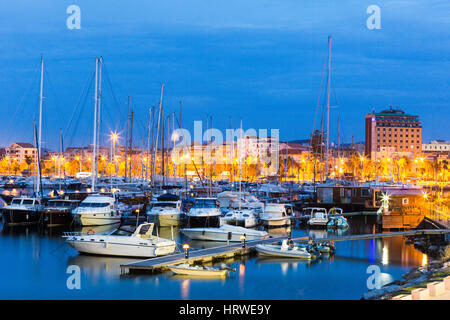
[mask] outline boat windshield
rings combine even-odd
[[[193,207],[194,208],[216,208],[217,206],[216,201],[211,199],[197,199]]]
[[[11,202],[11,204],[20,204],[21,203],[21,199],[13,199]]]
[[[98,208],[105,207],[109,206],[109,203],[96,203],[82,202],[80,205],[80,207],[85,207]]]
[[[34,202],[34,200],[30,199],[24,199],[22,203],[23,204],[33,204]]]
[[[155,203],[153,206],[153,208],[161,207],[176,208],[176,203],[170,203],[158,202],[160,203]]]
[[[73,206],[73,204],[69,202],[63,201],[49,201],[48,203],[48,207],[69,207]]]

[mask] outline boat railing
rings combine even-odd
[[[85,232],[63,232],[63,237],[68,237],[81,236],[87,235],[91,235],[95,234],[89,231]]]

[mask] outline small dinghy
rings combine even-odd
[[[287,240],[283,240],[282,245],[266,245],[260,244],[255,247],[258,254],[263,256],[280,257],[290,258],[303,259],[311,259],[312,256],[305,248],[297,246],[289,245],[287,244]]]
[[[169,270],[176,274],[181,275],[197,276],[204,277],[226,277],[228,273],[227,269],[216,268],[199,265],[180,264],[173,266],[168,266]]]

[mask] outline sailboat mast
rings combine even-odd
[[[153,166],[153,170],[152,174],[154,178],[156,171],[156,165],[157,151],[159,139],[159,135],[161,119],[162,107],[163,92],[164,88],[164,82],[161,86],[161,91],[159,107],[158,119],[157,126],[155,143],[154,152]],[[152,179],[152,186],[154,185],[154,181]]]
[[[329,130],[330,112],[330,99],[331,69],[331,36],[329,36],[328,39],[328,64],[327,95],[327,129],[326,154],[326,174],[325,179],[329,178],[328,177],[329,165],[328,160],[329,162],[329,140],[330,134]]]
[[[41,156],[41,147],[40,149],[42,138],[42,118],[43,98],[43,79],[44,61],[42,57],[41,58],[41,65],[40,86],[40,93],[39,114],[39,125],[38,146],[38,151],[37,149],[38,157],[38,162]],[[38,181],[36,189],[36,193],[38,194],[40,190],[40,184],[39,182],[41,178],[40,174],[41,174],[39,169],[38,172]],[[39,162],[38,165],[39,167]]]
[[[96,168],[96,178],[98,175],[99,166],[98,164],[100,141],[100,133],[101,113],[101,93],[102,73],[102,57],[100,57],[99,60],[99,78],[98,83],[99,81],[98,88],[98,102],[97,106],[98,110],[97,125],[97,150],[96,159],[97,163]]]
[[[126,128],[125,147],[125,163],[124,179],[125,183],[127,179],[128,159],[128,142],[130,115],[131,98],[132,97],[128,96],[128,106],[127,123]]]
[[[93,192],[95,191],[96,171],[96,161],[95,156],[96,158],[97,140],[97,113],[98,85],[98,57],[96,57],[95,81],[94,98],[94,131],[93,144],[92,165],[92,180],[91,191]]]

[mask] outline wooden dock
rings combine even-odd
[[[224,259],[247,255],[253,253],[257,244],[269,244],[279,242],[288,238],[286,235],[279,237],[272,237],[267,239],[261,240],[246,241],[246,246],[244,249],[241,243],[233,243],[228,245],[205,249],[195,250],[190,250],[188,259],[185,258],[185,254],[181,253],[148,259],[123,265],[121,265],[121,273],[133,271],[143,271],[152,272],[165,271],[169,266],[182,263],[195,264],[199,264],[218,261]],[[301,237],[292,237],[291,239],[296,242],[303,242],[346,241],[359,240],[376,239],[401,236],[440,235],[450,233],[450,229],[427,229],[425,230],[416,230],[396,232],[355,235],[343,236],[314,239],[303,236]]]

